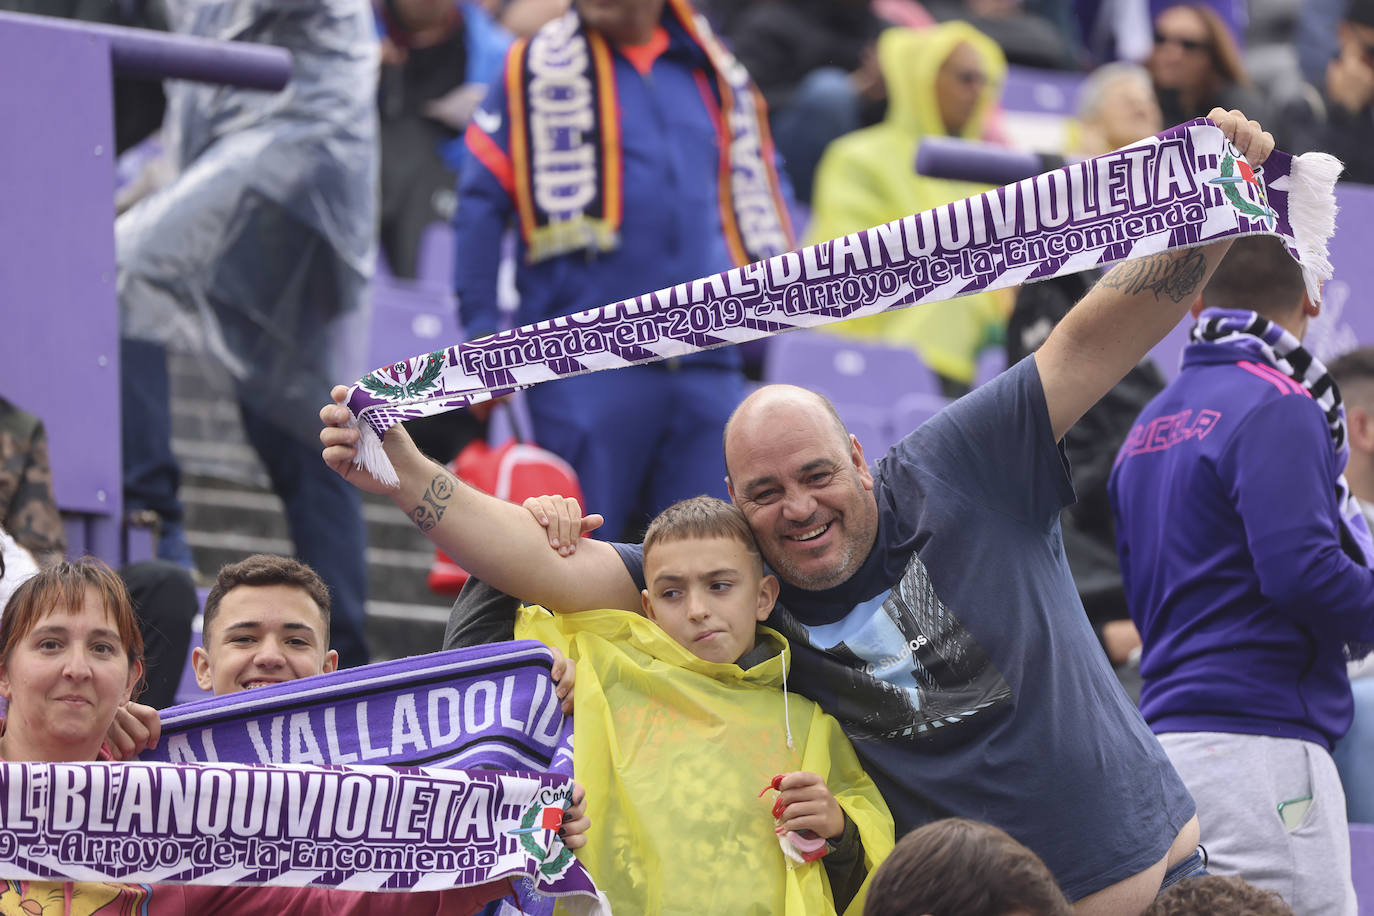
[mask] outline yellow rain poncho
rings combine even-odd
[[[516,639],[539,639],[577,660],[574,720],[574,776],[587,790],[588,845],[576,852],[617,914],[712,914],[786,916],[835,913],[822,860],[789,868],[776,836],[771,811],[777,793],[758,794],[777,774],[802,770],[820,774],[860,833],[869,876],[893,845],[893,818],[836,721],[804,697],[782,692],[784,638],[761,626],[758,639],[779,653],[749,669],[697,659],[645,617],[623,611],[591,611],[558,616],[527,606],[517,618]],[[864,903],[861,891],[846,911],[858,915]],[[794,748],[787,747],[789,722]]]
[[[841,136],[828,147],[817,169],[808,242],[825,241],[986,191],[988,186],[924,177],[915,172],[916,153],[921,137],[948,135],[940,111],[936,87],[937,72],[956,46],[966,42],[978,55],[988,78],[977,104],[959,136],[971,140],[981,139],[1005,78],[1006,59],[995,42],[966,23],[955,21],[925,29],[889,28],[880,35],[877,52],[888,95],[888,111],[882,123]],[[977,355],[982,348],[1002,341],[1012,301],[1009,291],[996,291],[928,304],[826,326],[822,330],[844,336],[912,347],[935,372],[966,385],[973,380]]]

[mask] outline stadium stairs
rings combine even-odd
[[[292,555],[293,551],[280,501],[270,488],[265,471],[241,429],[235,400],[204,373],[204,363],[173,355],[171,365],[173,396],[173,449],[183,466],[182,498],[185,504],[187,535],[199,573],[211,578],[220,566],[258,552]],[[430,592],[424,581],[434,552],[428,541],[388,499],[366,495],[363,502],[369,538],[368,556],[370,589],[366,605],[368,638],[375,661],[439,650],[451,602]]]

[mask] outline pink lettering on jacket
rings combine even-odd
[[[1206,408],[1195,413],[1191,408],[1176,413],[1155,418],[1149,422],[1135,425],[1117,457],[1117,464],[1124,458],[1139,454],[1162,451],[1186,441],[1199,440],[1207,436],[1221,419],[1221,412]]]

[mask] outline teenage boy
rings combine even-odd
[[[335,671],[338,653],[328,647],[330,600],[328,589],[310,566],[290,558],[260,553],[221,568],[203,607],[203,647],[193,649],[192,660],[198,685],[220,695]],[[509,882],[502,880],[479,886],[395,895],[321,888],[273,887],[199,887],[197,893],[210,912],[231,912],[239,905],[274,908],[289,916],[398,914],[412,916],[468,913],[511,892]],[[160,717],[154,708],[130,703],[120,710],[106,739],[119,759],[129,759],[138,751],[155,745],[160,733]],[[563,841],[569,849],[581,846],[589,823],[581,799],[565,816]],[[564,681],[559,686],[571,690],[571,683]]]
[[[717,498],[696,497],[670,506],[651,523],[644,541],[646,587],[641,594],[644,616],[620,610],[590,610],[556,616],[536,607],[521,610],[515,636],[545,640],[579,662],[573,772],[588,791],[588,815],[607,829],[596,831],[578,855],[617,913],[764,912],[781,914],[858,912],[862,907],[861,885],[894,844],[892,817],[836,721],[809,700],[785,693],[789,646],[782,636],[759,624],[772,611],[779,583],[767,574],[742,512]],[[758,801],[768,788],[779,790],[776,799]]]
[[[204,647],[196,647],[191,654],[198,686],[218,695],[334,671],[338,663],[338,653],[328,647],[330,596],[322,580],[308,565],[285,557],[259,554],[222,568],[205,602],[202,631]]]
[[[330,672],[337,669],[338,653],[328,647],[331,602],[328,589],[312,568],[296,559],[259,553],[221,568],[204,604],[202,630],[204,647],[193,648],[191,660],[199,687],[218,695]],[[119,711],[107,739],[117,759],[130,759],[144,748],[154,746],[160,733],[160,719],[154,709],[133,702]],[[556,652],[552,671],[565,713],[571,713],[575,668]]]

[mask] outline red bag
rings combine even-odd
[[[518,504],[531,497],[553,494],[571,497],[583,502],[583,495],[574,469],[558,455],[537,446],[510,439],[494,450],[480,437],[469,443],[448,467],[463,481],[499,498]],[[428,575],[428,588],[439,594],[456,596],[470,575],[436,547],[435,557]]]

